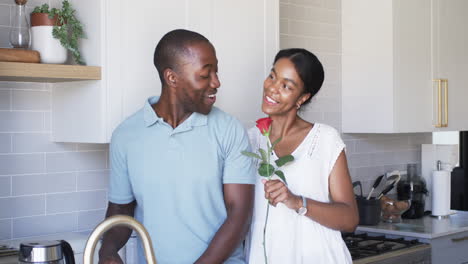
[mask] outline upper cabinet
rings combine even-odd
[[[104,143],[109,142],[112,132],[119,123],[143,106],[146,99],[150,96],[160,94],[161,88],[159,78],[153,63],[153,55],[156,44],[166,32],[179,28],[185,28],[199,32],[207,37],[213,44],[216,50],[219,63],[219,76],[221,83],[215,105],[232,114],[246,124],[252,124],[261,114],[261,102],[263,82],[271,67],[274,56],[279,47],[279,0],[258,1],[242,0],[232,1],[224,0],[220,1],[206,0],[195,1],[175,0],[171,1],[155,0],[130,1],[118,0],[82,0],[73,2],[80,20],[84,22],[87,39],[81,42],[83,56],[89,65],[102,66],[102,80],[52,84],[52,132],[54,141],[65,142],[85,142]]]
[[[342,66],[342,132],[347,133],[390,133],[425,132],[451,130],[468,130],[468,108],[464,101],[468,96],[468,48],[468,32],[464,29],[468,22],[468,17],[465,13],[468,8],[468,1],[460,0],[418,0],[408,1],[402,0],[386,1],[357,0],[342,2],[342,43],[343,47]]]

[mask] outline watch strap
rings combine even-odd
[[[304,216],[307,212],[307,199],[303,196],[301,196],[302,200],[302,207],[300,207],[297,211],[298,214],[302,216]]]

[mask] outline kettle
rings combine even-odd
[[[54,240],[50,241],[24,242],[20,244],[19,255],[19,263],[21,264],[25,263],[56,264],[75,264],[74,254],[72,248],[69,243],[63,240]]]

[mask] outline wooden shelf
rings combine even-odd
[[[93,66],[68,65],[54,64],[27,63],[11,62],[0,62],[0,81],[36,82],[43,82],[48,83],[93,80],[101,80],[101,67]]]

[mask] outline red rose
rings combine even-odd
[[[259,129],[261,133],[265,136],[269,136],[270,128],[272,121],[272,119],[268,117],[264,118],[262,118],[257,120],[256,123],[257,123],[256,125]]]

